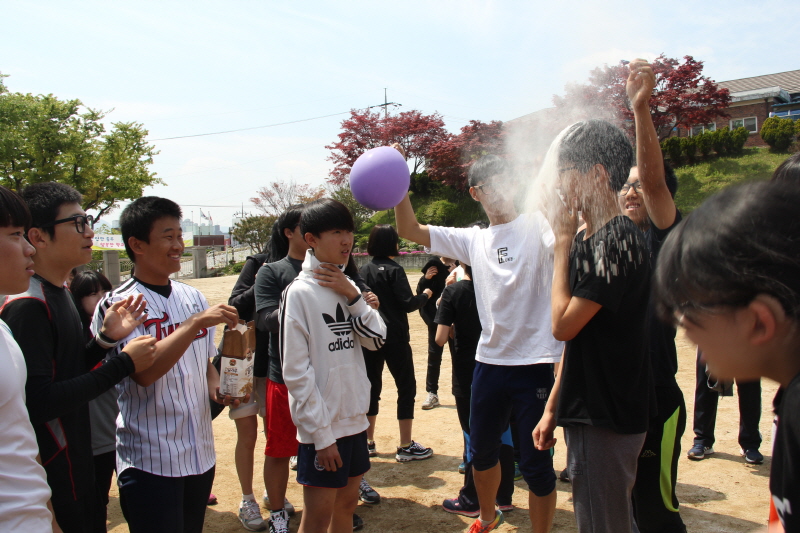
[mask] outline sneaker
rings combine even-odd
[[[764,459],[763,455],[759,451],[755,449],[748,449],[746,450],[742,449],[741,454],[745,459],[748,464],[762,464]]]
[[[270,515],[269,522],[269,533],[289,533],[289,518],[286,510],[272,512]]]
[[[480,513],[480,507],[476,504],[474,508],[467,508],[460,502],[458,498],[453,498],[443,500],[442,508],[447,512],[473,518],[479,517]]]
[[[243,500],[240,504],[238,517],[243,527],[250,531],[263,531],[267,529],[267,525],[262,517],[258,503],[254,500]]]
[[[218,502],[217,497],[212,493],[210,493],[207,503],[207,505],[216,505]]]
[[[434,408],[440,406],[438,395],[435,393],[428,393],[426,401],[422,404],[421,408],[424,410],[429,410]]]
[[[412,440],[411,444],[406,447],[397,447],[396,460],[399,462],[406,462],[414,460],[420,460],[430,458],[433,454],[432,448],[427,448]]]
[[[288,498],[284,498],[284,504],[283,509],[287,512],[288,516],[295,516],[295,509],[293,505],[289,502]],[[265,508],[269,509],[271,508],[268,496],[265,490],[263,497],[263,503]]]
[[[504,517],[502,511],[496,511],[494,520],[484,527],[479,517],[472,525],[468,531],[468,533],[486,533],[495,529],[501,525],[504,521]]]
[[[519,468],[519,464],[515,461],[514,477],[514,481],[518,481],[522,479],[524,477],[523,476]]]
[[[466,474],[466,469],[467,467],[466,462],[461,462],[459,466],[458,467],[458,473],[463,475]]]
[[[291,456],[289,464],[290,470],[296,471],[297,469],[297,456]]]
[[[369,484],[363,476],[362,477],[359,488],[359,499],[363,502],[369,504],[376,504],[380,503],[380,496]]]
[[[353,531],[359,530],[363,528],[364,526],[364,522],[362,518],[358,515],[354,513],[353,516]]]
[[[376,449],[376,445],[374,441],[368,441],[368,453],[369,457],[374,457],[378,456],[377,450]]]
[[[516,509],[514,505],[511,503],[505,504],[501,504],[497,502],[496,501],[497,507],[502,513],[510,512]]]
[[[692,460],[700,460],[704,459],[706,455],[710,455],[714,453],[713,447],[706,447],[700,444],[696,444],[687,452],[687,457]]]

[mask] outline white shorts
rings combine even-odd
[[[254,377],[254,391],[248,403],[241,403],[237,408],[229,407],[229,418],[233,420],[255,415],[257,414],[263,418],[266,413],[266,407],[265,403],[266,395],[266,377]]]

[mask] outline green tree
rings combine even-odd
[[[259,215],[245,218],[233,226],[230,231],[232,237],[239,242],[248,245],[254,253],[260,253],[265,247],[269,240],[272,227],[276,219],[276,216],[269,216]]]
[[[83,209],[96,210],[96,221],[116,207],[120,201],[140,198],[145,187],[162,183],[149,168],[158,152],[146,139],[148,132],[143,125],[135,122],[113,122],[108,133],[102,121],[107,116],[105,112],[84,107],[79,99],[61,100],[52,95],[35,95],[8,92],[0,73],[0,184],[18,190],[29,184],[47,181],[55,181],[71,185],[83,195]]]
[[[353,196],[350,190],[348,183],[343,183],[338,185],[328,184],[328,193],[329,197],[342,203],[350,210],[354,220],[355,229],[354,233],[358,233],[365,224],[375,212],[357,202]]]

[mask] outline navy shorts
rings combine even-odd
[[[348,484],[349,478],[360,477],[370,469],[370,463],[367,444],[367,433],[365,431],[358,434],[340,438],[336,440],[337,446],[343,465],[335,471],[327,471],[317,461],[316,449],[313,444],[300,444],[298,450],[297,482],[305,486],[339,489],[344,487]]]
[[[477,362],[473,376],[470,421],[470,442],[469,446],[474,468],[479,471],[489,470],[499,462],[501,437],[508,426],[512,411],[516,421],[520,451],[519,468],[532,493],[540,497],[549,495],[555,488],[556,479],[553,467],[553,450],[538,451],[533,445],[532,432],[542,417],[549,395],[554,383],[553,366],[547,363],[521,366],[501,366]]]

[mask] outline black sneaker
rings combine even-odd
[[[406,447],[397,447],[396,460],[399,462],[406,462],[414,460],[420,460],[430,458],[433,454],[432,448],[427,448],[412,440],[411,444]]]
[[[558,478],[560,481],[570,483],[571,481],[569,475],[569,470],[570,469],[566,468],[559,473]]]
[[[458,498],[454,498],[450,499],[445,499],[443,502],[442,507],[446,512],[460,515],[472,518],[476,518],[480,516],[480,509],[479,505],[476,505],[472,508],[467,508],[460,502]]]
[[[764,459],[763,455],[759,451],[754,449],[741,450],[741,454],[745,459],[748,464],[762,464]]]
[[[701,444],[696,444],[687,452],[687,457],[692,460],[700,460],[704,459],[706,455],[710,455],[714,453],[713,447],[706,447]]]
[[[376,449],[376,445],[374,441],[369,441],[367,442],[368,446],[368,453],[369,457],[374,457],[378,456],[378,454]]]
[[[364,526],[364,522],[362,518],[358,515],[354,513],[353,516],[353,531],[359,530],[363,528]]]
[[[362,477],[359,488],[359,499],[363,502],[369,504],[379,504],[381,499],[379,494],[372,488],[363,476]]]

